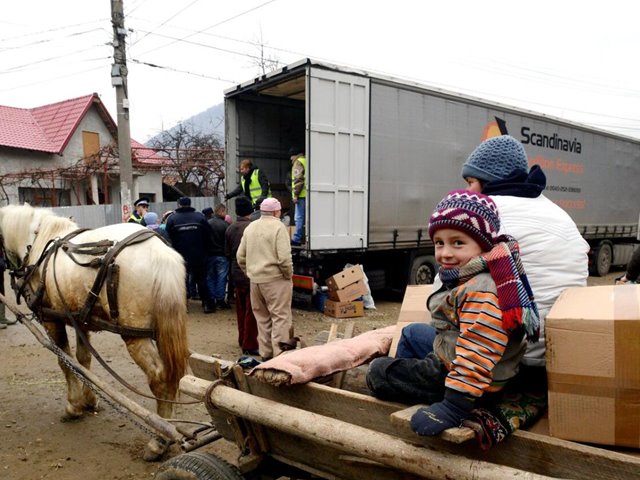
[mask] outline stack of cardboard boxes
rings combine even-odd
[[[361,265],[355,265],[344,270],[334,275],[326,280],[326,284],[329,289],[328,295],[329,299],[325,301],[324,312],[327,315],[338,318],[360,317],[364,315],[364,306],[362,301],[356,301],[356,299],[369,293],[364,280],[364,274]]]

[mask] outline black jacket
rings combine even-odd
[[[225,233],[229,225],[225,220],[215,215],[207,221],[211,228],[211,249],[209,252],[209,256],[225,256]]]
[[[211,228],[203,214],[190,207],[181,207],[176,209],[172,215],[168,218],[166,225],[166,230],[174,249],[180,253],[188,264],[204,263],[205,259],[212,247],[211,240]]]

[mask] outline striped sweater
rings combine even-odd
[[[485,392],[492,392],[500,390],[506,382],[517,373],[517,366],[525,351],[525,345],[521,331],[515,332],[509,337],[502,326],[502,315],[497,296],[495,283],[488,273],[481,273],[462,284],[450,290],[443,286],[430,296],[427,303],[432,316],[432,324],[438,332],[434,345],[434,351],[443,362],[449,372],[445,383],[446,387],[474,397],[480,397]]]

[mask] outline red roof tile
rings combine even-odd
[[[0,106],[0,146],[51,153],[62,154],[67,144],[83,118],[93,104],[115,140],[117,137],[117,126],[97,94],[92,94],[47,105],[29,109]],[[142,163],[161,166],[167,160],[157,154],[156,151],[132,139],[131,144],[136,160]]]
[[[10,147],[33,150],[48,152],[56,152],[55,147],[51,141],[45,134],[42,128],[33,116],[31,110],[0,106],[0,145]]]

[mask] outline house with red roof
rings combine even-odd
[[[116,203],[120,201],[119,163],[117,141],[117,126],[98,95],[93,94],[29,109],[0,106],[0,204],[19,204],[27,202],[35,206],[62,206]],[[162,167],[165,160],[152,149],[132,140],[132,162],[134,177],[132,197],[146,196],[153,202],[162,202]]]

